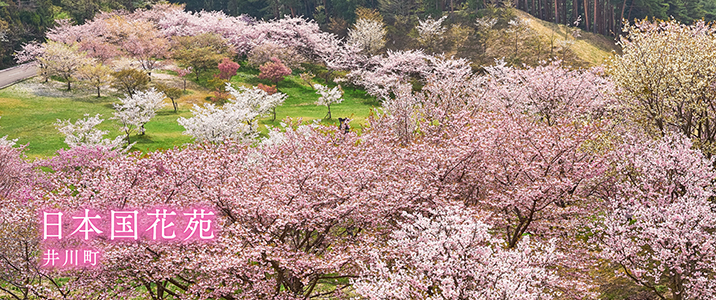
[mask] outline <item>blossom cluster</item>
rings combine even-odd
[[[136,240],[143,236],[152,240],[187,240],[191,239],[210,240],[214,238],[214,212],[206,209],[195,209],[178,214],[176,210],[158,209],[141,212],[137,210],[109,210],[110,218],[104,222],[99,214],[91,213],[90,209],[84,209],[83,215],[72,216],[74,230],[67,235],[63,235],[63,230],[68,224],[62,220],[65,213],[42,211],[43,241],[54,240],[61,240],[77,234],[84,240],[101,236],[110,240]],[[185,223],[185,229],[177,236],[177,226]],[[180,223],[180,215],[189,220]]]

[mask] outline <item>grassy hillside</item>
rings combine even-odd
[[[104,137],[113,138],[121,134],[118,121],[110,120],[114,112],[113,103],[117,103],[122,94],[114,94],[96,99],[91,90],[79,88],[71,92],[63,91],[65,85],[59,82],[42,83],[39,78],[33,78],[4,89],[0,89],[0,137],[7,135],[11,139],[18,139],[17,143],[23,145],[27,144],[26,153],[30,158],[52,156],[58,149],[67,148],[64,142],[64,136],[53,126],[57,119],[69,119],[73,122],[87,114],[91,116],[101,114],[105,121],[97,127],[110,133]],[[322,124],[337,125],[339,117],[351,117],[351,127],[358,128],[366,120],[372,108],[379,105],[375,98],[367,95],[361,90],[348,88],[344,89],[344,102],[332,106],[332,119],[324,120],[327,110],[326,106],[318,106],[314,103],[320,96],[296,75],[291,75],[277,85],[278,90],[289,95],[285,103],[276,109],[277,120],[273,121],[268,117],[259,120],[260,130],[265,131],[267,126],[279,126],[282,119],[288,117],[309,122],[316,119],[322,119]],[[190,108],[195,104],[202,105],[210,102],[206,99],[212,94],[205,89],[190,82],[186,94],[179,99],[179,110],[176,114],[171,108],[171,102],[167,99],[165,108],[159,111],[154,119],[145,125],[146,134],[141,136],[135,134],[131,135],[131,141],[136,143],[132,150],[147,152],[162,149],[166,149],[192,142],[193,138],[183,134],[184,128],[176,122],[179,117],[191,117]],[[233,79],[231,84],[252,86],[259,83],[257,70],[242,67]],[[167,75],[166,72],[157,72],[154,79],[180,87],[177,77]],[[319,78],[314,83],[324,83]]]
[[[567,38],[575,43],[568,47],[579,59],[593,66],[600,65],[610,56],[619,51],[619,47],[615,43],[613,38],[580,30],[581,37],[574,39],[570,36]],[[529,27],[536,32],[544,42],[548,44],[552,43],[556,46],[564,44],[566,34],[571,33],[573,29],[563,25],[541,20],[530,15],[520,10],[515,9],[514,14],[522,20],[528,20]]]

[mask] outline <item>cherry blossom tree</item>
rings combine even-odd
[[[237,90],[230,85],[227,84],[227,90],[231,96],[233,102],[243,107],[247,107],[254,112],[250,115],[253,115],[252,119],[261,116],[265,116],[272,112],[275,108],[283,103],[288,96],[282,93],[270,93],[258,87],[247,88],[245,87],[241,87]]]
[[[348,75],[348,79],[355,85],[363,86],[368,93],[379,98],[384,99],[388,98],[393,90],[402,84],[409,82],[412,77],[416,77],[430,72],[430,67],[428,61],[429,56],[419,50],[397,51],[389,51],[383,56],[375,56],[363,67],[352,70]]]
[[[123,37],[120,43],[122,49],[129,53],[133,57],[140,62],[143,69],[147,72],[150,77],[152,72],[157,66],[159,60],[169,56],[169,42],[156,28],[154,24],[143,20],[134,20],[127,22],[122,35]]]
[[[694,149],[689,139],[677,133],[654,141],[639,135],[626,136],[625,142],[615,155],[619,156],[614,173],[617,177],[607,196],[611,208],[597,227],[602,257],[615,263],[619,268],[618,274],[626,277],[649,290],[660,299],[707,299],[716,297],[716,282],[714,278],[716,267],[716,206],[710,199],[714,194],[713,180],[716,176],[712,166],[713,162],[705,157],[700,151]]]
[[[283,103],[288,95],[281,93],[270,94],[257,87],[250,88],[241,87],[237,90],[227,83],[226,89],[232,98],[220,108],[212,104],[207,105],[202,108],[196,105],[192,108],[193,118],[179,118],[177,122],[186,128],[185,134],[193,136],[198,141],[206,141],[218,143],[228,140],[253,139],[257,133],[257,118],[273,111],[275,116],[275,107]]]
[[[560,116],[554,124],[547,124],[537,113],[501,106],[480,107],[486,102],[502,103],[479,87],[486,79],[482,76],[460,71],[454,73],[464,75],[442,77],[446,70],[428,76],[427,85],[419,92],[413,92],[411,86],[405,85],[394,91],[394,98],[387,102],[389,115],[382,117],[386,121],[371,124],[377,130],[393,136],[393,142],[416,151],[431,153],[431,157],[441,157],[445,159],[438,176],[445,188],[455,194],[450,198],[491,213],[484,221],[493,227],[496,236],[506,241],[508,248],[519,247],[525,236],[531,236],[535,241],[546,242],[553,238],[558,239],[557,245],[570,259],[560,260],[561,268],[573,270],[579,274],[585,274],[592,258],[588,253],[588,248],[576,235],[589,225],[588,217],[604,209],[597,193],[608,165],[608,149],[598,147],[611,129],[609,122],[597,118],[569,119],[569,115]],[[588,292],[587,278],[575,276],[580,283],[559,287],[563,293],[581,295]],[[443,62],[443,66],[462,65],[455,62]]]
[[[330,89],[326,86],[318,84],[314,84],[314,88],[317,94],[321,95],[316,102],[317,105],[322,105],[327,106],[328,110],[326,117],[327,119],[331,119],[331,112],[330,108],[331,104],[337,104],[343,101],[343,92],[340,86],[337,86]]]
[[[50,76],[58,76],[65,80],[67,84],[67,90],[71,91],[71,83],[75,81],[77,73],[81,68],[89,63],[89,61],[84,53],[80,52],[77,44],[67,45],[51,41],[46,44],[43,54],[39,59],[46,68],[47,71]]]
[[[21,50],[14,53],[14,58],[15,56],[16,63],[20,64],[36,60],[44,53],[44,44],[41,44],[35,41],[23,45]]]
[[[427,48],[429,52],[436,52],[442,41],[444,39],[443,34],[445,33],[446,29],[442,24],[448,16],[444,16],[436,20],[435,21],[430,15],[427,19],[423,20],[418,20],[418,25],[416,28],[418,32],[418,41]]]
[[[96,36],[94,37],[89,37],[83,38],[79,45],[79,50],[86,52],[88,56],[96,59],[102,63],[105,64],[111,60],[119,56],[121,53],[119,49],[116,45],[110,43],[104,39]]]
[[[82,67],[79,71],[78,77],[92,87],[96,88],[98,98],[101,97],[100,90],[102,87],[106,87],[112,80],[113,77],[111,76],[112,72],[111,68],[103,64],[99,63],[91,63]]]
[[[35,41],[23,45],[21,50],[14,53],[15,59],[18,64],[21,64],[33,61],[37,61],[38,70],[38,74],[47,82],[49,78],[47,67],[39,58],[44,54],[45,44],[41,44]]]
[[[183,81],[183,90],[186,91],[186,76],[192,72],[191,69],[191,67],[188,67],[183,69],[177,68],[175,68],[174,71],[178,73],[176,74],[181,77]]]
[[[385,236],[387,229],[406,209],[417,213],[437,199],[440,189],[419,183],[434,177],[425,167],[433,162],[421,158],[423,154],[398,148],[392,151],[390,146],[377,139],[364,139],[350,132],[334,139],[335,127],[303,127],[285,131],[282,142],[269,147],[253,147],[237,143],[203,144],[151,154],[145,157],[132,155],[110,157],[92,154],[79,161],[63,156],[48,163],[53,172],[48,174],[54,185],[37,193],[51,195],[37,199],[38,205],[53,203],[54,207],[71,211],[80,204],[101,210],[119,207],[150,208],[157,205],[179,207],[199,205],[212,208],[217,214],[216,242],[173,242],[161,243],[141,239],[130,243],[110,243],[98,239],[92,244],[103,252],[103,266],[84,271],[92,275],[72,285],[73,293],[88,296],[106,295],[115,298],[179,295],[218,298],[255,298],[268,297],[290,299],[318,296],[341,291],[350,286],[343,280],[356,276],[356,261],[364,260],[376,237]],[[401,156],[420,163],[412,166],[399,163]],[[77,186],[76,181],[89,184]]]
[[[224,79],[228,81],[230,81],[232,77],[236,75],[237,71],[240,67],[238,63],[234,62],[230,59],[229,58],[225,58],[218,64],[218,68],[220,72],[219,77],[219,78]]]
[[[614,97],[616,88],[610,80],[603,76],[603,68],[593,68],[586,70],[570,70],[563,67],[559,61],[522,69],[507,67],[504,61],[499,61],[496,65],[485,68],[488,75],[483,78],[479,78],[479,85],[485,96],[480,106],[491,109],[511,110],[517,112],[526,112],[536,116],[550,125],[578,120],[591,120],[610,117],[617,105],[617,101]]]
[[[716,47],[714,34],[716,27],[704,22],[697,22],[692,25],[679,24],[676,20],[650,22],[645,20],[624,27],[625,34],[619,42],[624,52],[610,60],[606,70],[614,82],[621,90],[620,102],[629,112],[629,119],[647,129],[652,135],[663,136],[676,129],[694,141],[695,146],[702,150],[709,157],[716,152],[716,126],[716,111],[713,101],[716,97],[714,85],[716,78]]]
[[[266,79],[271,81],[277,83],[283,80],[285,76],[291,75],[292,70],[283,64],[281,60],[275,57],[272,57],[270,62],[268,62],[259,67],[260,72],[259,77],[261,79]]]
[[[234,140],[249,139],[254,137],[257,124],[253,123],[252,113],[250,109],[228,102],[220,108],[213,104],[205,104],[202,108],[196,105],[191,109],[192,117],[188,118],[180,117],[177,122],[185,128],[184,134],[192,136],[197,141],[206,141],[214,143],[220,143],[229,140]]]
[[[289,48],[294,49],[303,57],[310,60],[315,60],[335,52],[339,45],[339,41],[335,35],[322,31],[319,26],[315,21],[301,17],[287,17],[268,21],[260,21],[255,23],[249,32],[248,37],[256,46],[266,42],[271,42]]]
[[[515,249],[503,249],[504,241],[490,235],[490,226],[478,220],[472,215],[473,211],[469,208],[448,206],[431,212],[430,216],[405,214],[406,221],[399,223],[399,229],[392,232],[385,250],[389,254],[380,254],[373,250],[371,264],[364,267],[365,275],[354,283],[355,291],[370,299],[552,299],[556,292],[551,287],[559,278],[554,270],[549,268],[560,256],[555,250],[554,245],[542,246],[536,243],[527,242]]]
[[[46,36],[48,40],[59,43],[67,44],[71,44],[75,43],[79,41],[81,36],[83,36],[86,31],[87,26],[75,26],[71,19],[59,19],[55,21],[56,25],[52,28],[47,31]]]
[[[98,114],[93,117],[89,117],[86,113],[84,119],[78,119],[74,124],[69,120],[57,120],[55,126],[61,133],[65,135],[65,142],[70,148],[81,147],[85,147],[89,146],[94,147],[98,146],[110,149],[118,149],[123,142],[123,137],[119,136],[113,140],[105,139],[103,138],[109,131],[100,130],[95,127],[100,124],[105,120],[100,118],[101,115]]]
[[[32,199],[30,193],[36,180],[36,173],[30,163],[26,162],[21,148],[14,148],[10,145],[4,144],[0,141],[0,231],[2,235],[0,239],[0,290],[4,295],[18,299],[24,299],[39,295],[35,293],[35,285],[47,279],[50,284],[46,289],[51,289],[51,282],[56,279],[49,276],[37,268],[37,263],[35,253],[40,251],[37,235],[37,226],[32,209],[29,203]]]
[[[153,88],[146,91],[140,91],[131,96],[126,96],[120,99],[120,104],[114,104],[115,111],[112,119],[118,120],[122,126],[122,130],[126,133],[126,140],[129,145],[130,141],[130,134],[136,130],[141,134],[145,134],[144,125],[152,119],[156,115],[156,111],[165,106],[164,101],[165,95]]]
[[[351,29],[348,30],[348,35],[347,44],[358,48],[368,55],[376,54],[379,50],[383,48],[386,42],[385,39],[386,31],[383,23],[376,20],[359,18]]]
[[[252,66],[257,68],[265,63],[270,62],[272,57],[275,57],[279,59],[288,67],[293,69],[300,67],[300,64],[306,60],[303,56],[294,49],[290,47],[279,45],[273,42],[268,42],[268,41],[256,46],[248,53],[247,60],[248,65]]]

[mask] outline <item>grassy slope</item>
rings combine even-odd
[[[23,83],[0,90],[0,136],[8,135],[12,139],[18,138],[18,144],[27,144],[26,153],[30,158],[52,156],[57,149],[66,148],[64,137],[53,126],[57,119],[71,119],[73,122],[85,114],[101,114],[106,120],[97,128],[111,132],[107,135],[112,138],[121,134],[117,121],[109,120],[113,111],[112,104],[117,102],[117,98],[112,96],[96,98],[87,92],[75,92],[60,97],[40,96],[23,87]],[[184,128],[177,123],[177,117],[191,117],[190,106],[194,103],[209,103],[204,99],[210,94],[198,87],[181,98],[179,112],[175,113],[168,107],[160,111],[154,119],[145,125],[146,135],[142,136],[132,135],[132,142],[137,142],[133,149],[145,152],[179,146],[192,141],[191,137],[182,134]],[[277,120],[272,122],[270,117],[261,119],[259,123],[264,131],[265,125],[278,126],[284,117],[301,118],[307,122],[314,119],[323,119],[328,109],[324,106],[318,106],[313,103],[320,97],[295,74],[277,85],[278,90],[289,95],[285,104],[277,109]],[[352,127],[358,127],[368,117],[371,108],[379,105],[374,98],[359,90],[345,89],[344,102],[332,106],[332,120],[323,120],[323,124],[337,124],[337,117],[353,117]],[[239,73],[232,81],[235,85],[254,85],[260,82],[257,77],[258,71],[242,67]]]
[[[581,36],[577,40],[570,48],[580,59],[592,65],[600,65],[615,52],[619,52],[619,48],[612,38],[601,35],[588,32],[580,31]],[[554,45],[561,45],[565,39],[565,32],[571,32],[571,28],[569,29],[564,25],[557,24],[541,20],[530,15],[520,10],[515,9],[514,11],[517,16],[524,20],[529,20],[530,27],[542,37],[546,41],[553,39]]]
[[[110,118],[113,112],[112,103],[116,102],[116,97],[104,97],[100,98],[86,97],[53,97],[39,96],[24,92],[14,87],[10,87],[0,91],[0,136],[8,135],[11,139],[17,138],[19,144],[27,144],[26,153],[29,157],[50,156],[57,150],[65,147],[64,136],[57,131],[53,124],[58,119],[70,119],[74,121],[86,114],[92,115],[101,114],[104,119]],[[142,137],[132,136],[133,141],[137,141],[136,149],[144,151],[149,151],[161,148],[170,148],[190,141],[190,137],[181,135],[181,128],[176,121],[178,115],[169,110],[159,111],[156,118],[146,125],[147,135]],[[113,137],[121,134],[117,123],[112,120],[106,120],[97,128],[111,132],[107,135]],[[190,116],[190,112],[186,109],[179,112],[180,116]]]
[[[338,124],[338,118],[343,118],[348,117],[353,120],[352,124],[354,127],[364,123],[369,114],[371,108],[381,105],[374,97],[368,95],[362,90],[350,88],[345,88],[342,102],[331,106],[332,120],[324,120],[328,110],[326,106],[317,106],[315,103],[319,96],[314,89],[297,76],[288,76],[284,81],[275,84],[278,91],[289,95],[285,103],[276,109],[277,121],[271,121],[271,118],[265,118],[260,121],[261,125],[279,126],[281,120],[286,117],[297,118],[301,118],[305,121],[320,119],[327,124]],[[267,84],[267,82],[258,79],[258,70],[242,67],[232,81],[235,86],[242,85],[249,86],[261,83]],[[325,84],[322,79],[314,78],[313,83]],[[327,84],[331,87],[336,85],[330,82]]]

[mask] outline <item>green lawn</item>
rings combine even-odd
[[[270,118],[264,118],[259,123],[263,125],[278,126],[281,120],[286,117],[297,118],[301,118],[305,121],[310,121],[316,119],[321,119],[324,124],[338,124],[338,118],[343,118],[347,117],[351,118],[353,127],[364,123],[369,114],[371,108],[376,107],[380,105],[377,100],[360,89],[344,88],[343,102],[331,106],[332,120],[324,120],[328,110],[327,106],[319,106],[314,103],[319,97],[315,90],[301,79],[298,75],[292,75],[275,85],[278,91],[289,95],[285,103],[276,109],[277,120],[272,122]],[[257,85],[258,83],[271,84],[270,82],[258,79],[258,71],[242,66],[239,70],[237,76],[233,77],[231,81],[233,85]],[[324,80],[319,78],[314,78],[313,83],[325,84]],[[327,86],[334,87],[335,83],[329,82]]]
[[[112,104],[117,102],[116,95],[97,98],[87,91],[66,93],[62,96],[41,96],[23,86],[31,83],[20,84],[0,90],[0,137],[7,135],[12,139],[18,138],[18,144],[27,145],[25,151],[29,158],[52,156],[57,149],[68,148],[64,143],[64,136],[57,131],[53,124],[58,119],[70,119],[74,122],[85,114],[94,115],[100,113],[105,120],[98,128],[111,131],[106,137],[113,138],[121,134],[118,122],[109,119],[113,112]],[[209,92],[199,87],[195,90],[190,90],[179,100],[180,104],[178,113],[174,113],[170,105],[160,111],[154,119],[145,125],[147,135],[141,136],[132,135],[132,142],[137,142],[133,149],[145,152],[171,148],[192,142],[192,138],[182,134],[184,128],[177,123],[177,117],[191,117],[190,106],[194,103],[210,103],[205,99]],[[327,110],[326,106],[318,106],[313,103],[320,97],[295,73],[276,85],[278,90],[289,95],[285,103],[277,109],[277,120],[272,122],[270,117],[261,119],[259,123],[264,131],[265,125],[278,126],[284,117],[301,118],[305,122],[326,117]],[[361,90],[345,88],[344,102],[331,106],[333,120],[321,120],[325,124],[337,124],[338,117],[349,117],[354,120],[351,124],[354,129],[364,123],[372,108],[379,105],[375,98],[367,95]],[[255,85],[260,82],[265,84],[270,83],[258,79],[258,71],[244,66],[239,69],[239,74],[232,79],[233,85]],[[322,79],[315,78],[314,83],[323,83]],[[202,78],[199,82],[206,82],[206,78]]]

